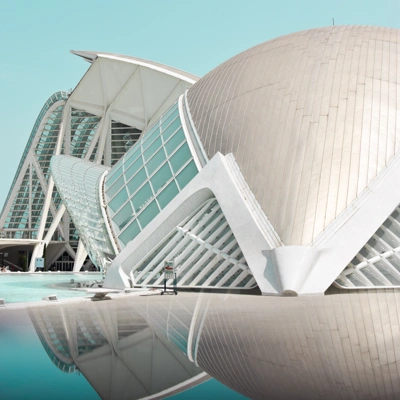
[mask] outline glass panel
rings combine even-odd
[[[175,122],[178,115],[178,108],[176,108],[173,113],[172,113],[168,116],[162,118],[162,124],[161,122],[162,130],[163,132],[174,120]]]
[[[146,183],[138,192],[132,199],[132,201],[134,208],[135,212],[137,213],[145,206],[147,202],[151,200],[153,196],[153,193],[149,184],[150,183]]]
[[[144,136],[143,143],[143,148],[144,150],[148,148],[152,143],[157,136],[159,135],[160,131],[158,124],[157,125],[156,127],[155,127]]]
[[[126,246],[128,242],[132,240],[140,233],[140,229],[137,221],[135,220],[119,235],[119,239],[123,246]]]
[[[120,176],[118,180],[107,190],[106,194],[110,199],[121,189],[124,184],[124,177],[122,176]]]
[[[132,148],[124,157],[124,161],[123,162],[125,171],[126,170],[127,170],[132,162],[141,154],[141,148],[140,144],[135,144]]]
[[[162,134],[162,136],[164,140],[164,142],[167,141],[170,136],[181,126],[181,122],[179,118],[178,118],[168,126]]]
[[[161,148],[155,155],[146,165],[147,171],[149,176],[166,160],[166,156],[163,148]]]
[[[160,194],[157,198],[160,205],[161,209],[165,208],[165,207],[179,192],[179,190],[175,182],[176,181],[172,181]]]
[[[198,171],[194,161],[193,161],[189,163],[177,177],[176,179],[179,185],[181,190],[190,182],[197,173]]]
[[[165,144],[165,148],[166,150],[168,155],[170,155],[174,152],[176,148],[178,148],[180,144],[184,141],[185,141],[185,137],[184,133],[182,129],[181,129]]]
[[[183,165],[192,157],[189,147],[187,143],[183,144],[170,159],[170,162],[174,173],[178,172]]]
[[[138,217],[140,223],[142,227],[142,229],[159,213],[159,209],[156,203],[156,201],[151,202],[146,208]]]
[[[110,173],[106,176],[105,183],[105,190],[109,190],[108,189],[112,184],[120,175],[121,171],[121,167],[119,167],[114,173]]]
[[[168,180],[172,177],[172,172],[167,162],[166,164],[165,164],[157,171],[151,179],[151,184],[156,195],[159,190],[159,189],[163,187]]]
[[[149,146],[147,150],[144,151],[143,156],[145,161],[148,161],[152,155],[156,152],[157,149],[161,147],[162,144],[161,139],[162,138],[158,138]]]
[[[147,179],[147,176],[144,168],[142,168],[128,183],[127,185],[130,196],[132,196],[138,189]]]
[[[176,102],[162,117],[162,122],[164,125],[165,126],[169,124],[174,118],[174,117],[178,115],[178,102]],[[174,116],[172,118],[168,118],[172,115]]]
[[[113,218],[113,222],[117,225],[119,229],[121,229],[132,219],[134,215],[132,207],[130,202],[128,202]]]
[[[143,165],[142,159],[141,157],[135,161],[125,172],[126,181],[127,180],[129,180]]]
[[[117,211],[128,198],[127,191],[126,193],[126,188],[123,188],[108,205],[114,212]]]

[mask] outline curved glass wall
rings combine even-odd
[[[88,253],[93,263],[98,267],[104,268],[107,258],[115,256],[114,250],[110,240],[102,214],[99,190],[102,176],[108,168],[104,166],[65,155],[66,156],[54,156],[51,161],[51,170],[55,183],[65,205],[78,231]]]
[[[112,227],[121,247],[125,247],[127,243],[137,236],[154,218],[188,183],[198,172],[184,132],[179,114],[178,103],[177,101],[144,136],[141,140],[137,142],[113,168],[110,173],[106,176],[104,188],[108,214],[112,222]]]
[[[52,95],[46,102],[42,108],[38,116],[34,125],[23,153],[19,164],[12,183],[10,189],[3,207],[2,214],[9,200],[15,184],[20,174],[26,158],[28,153],[30,149],[34,138],[46,114],[53,105],[59,101],[65,101],[68,97],[67,93],[60,91]],[[52,123],[54,119],[60,118],[62,111],[62,106],[57,108],[54,112],[49,118],[50,123]],[[47,122],[45,129],[45,131],[48,124]],[[59,123],[58,126],[59,129]]]

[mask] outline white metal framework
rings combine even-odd
[[[104,174],[109,168],[98,164],[84,161],[70,156],[53,156],[51,164],[51,168],[55,183],[61,194],[63,203],[68,210],[73,210],[70,214],[79,233],[82,241],[92,261],[95,265],[104,267],[109,257],[114,257],[116,253],[107,231],[107,220],[103,218],[102,210],[103,206],[102,199],[102,195],[99,191]]]
[[[150,251],[144,259],[132,268],[131,274],[134,284],[148,286],[162,286],[164,277],[163,272],[164,260],[174,260],[176,265],[176,278],[178,287],[207,288],[236,288],[249,289],[256,286],[253,275],[247,264],[242,252],[216,199],[212,198],[208,200],[197,210],[180,224],[176,228],[162,243]]]
[[[384,287],[400,287],[400,204],[367,242],[336,280],[335,284],[340,287],[349,289],[371,287],[369,288]]]
[[[141,134],[153,120],[157,120],[197,78],[178,70],[147,61],[123,56],[102,53],[74,52],[91,61],[91,66],[72,93],[58,92],[48,100],[40,113],[30,136],[0,218],[1,237],[8,240],[2,244],[0,238],[0,247],[8,246],[10,240],[14,240],[13,246],[23,245],[20,240],[33,239],[35,244],[31,255],[30,271],[34,270],[35,258],[42,255],[44,245],[48,246],[46,261],[48,266],[66,254],[74,264],[74,270],[79,270],[85,260],[86,252],[76,229],[62,203],[49,172],[50,159],[54,155],[64,154],[112,167],[139,138]],[[18,254],[13,256],[13,262],[18,265]]]

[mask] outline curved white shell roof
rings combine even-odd
[[[114,120],[144,131],[166,111],[177,99],[183,93],[197,81],[197,77],[177,69],[150,61],[137,58],[109,53],[82,51],[72,51],[72,53],[80,56],[92,63],[88,70],[71,94],[68,101],[70,106],[100,116],[106,115]]]
[[[248,184],[285,245],[310,245],[326,227],[361,194],[398,151],[400,144],[400,112],[397,107],[400,99],[400,30],[365,26],[336,26],[310,30],[285,36],[263,43],[236,56],[219,66],[197,82],[187,93],[190,110],[199,135],[210,159],[216,152],[233,153]]]

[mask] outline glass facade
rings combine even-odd
[[[73,220],[75,226],[78,230],[81,238],[92,261],[98,267],[104,267],[106,263],[107,258],[115,256],[115,252],[111,243],[102,214],[99,190],[101,183],[102,176],[108,168],[104,166],[85,161],[69,156],[56,156],[52,158],[51,165],[52,174],[63,201]]]
[[[142,131],[140,130],[116,121],[111,120],[111,166],[115,165],[119,160],[138,140]]]
[[[66,92],[57,92],[50,97],[46,102],[42,108],[37,118],[30,135],[22,156],[4,205],[5,208],[9,200],[15,184],[20,174],[33,141],[43,120],[43,119],[52,106],[59,101],[65,101],[68,97]],[[49,133],[55,130],[59,129],[59,124],[58,119],[62,118],[61,117],[62,111],[63,106],[57,108],[53,112],[46,123],[44,130]],[[3,214],[4,207],[2,212]]]
[[[199,171],[194,161],[183,130],[178,108],[177,101],[144,136],[141,140],[137,142],[113,168],[111,172],[106,176],[104,188],[108,214],[112,222],[112,227],[122,249],[146,227],[154,218],[188,183]]]
[[[50,159],[54,153],[60,127],[64,105],[54,106],[58,102],[66,100],[67,94],[63,92],[59,92],[51,96],[42,109],[32,131],[15,176],[14,181],[5,204],[6,205],[9,199],[18,177],[22,173],[22,169],[28,156],[29,151],[33,151],[33,156],[36,160],[40,170],[39,172],[32,162],[28,164],[3,226],[8,232],[7,236],[14,238],[29,238],[36,239],[42,213],[46,192],[46,187],[43,187],[43,182],[47,183],[50,171],[49,170]],[[36,146],[32,150],[31,147],[40,127],[40,136],[38,137]],[[46,223],[46,230],[50,226],[53,216],[49,213]],[[44,119],[47,113],[47,117],[44,121]]]
[[[79,110],[71,108],[71,129],[70,150],[69,154],[76,157],[83,158],[85,157],[88,150],[101,118],[92,114]]]

